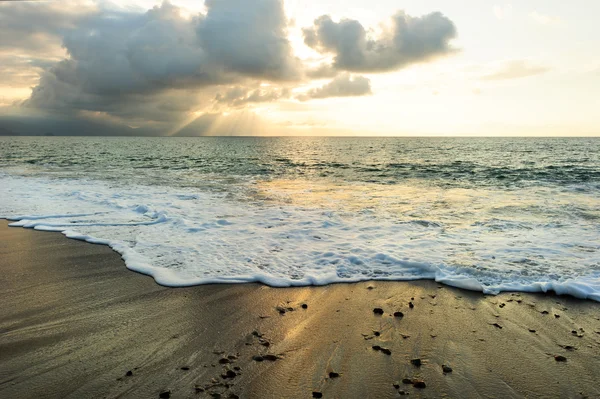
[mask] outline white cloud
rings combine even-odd
[[[527,60],[513,60],[509,61],[503,62],[495,67],[493,71],[482,76],[481,79],[486,80],[505,80],[523,78],[543,74],[549,71],[549,67],[533,63]]]
[[[541,25],[561,25],[563,22],[561,18],[542,14],[536,11],[534,11],[530,13],[530,17],[537,23]]]

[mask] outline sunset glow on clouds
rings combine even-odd
[[[600,39],[590,15],[600,11],[600,4],[591,1],[585,7],[558,1],[527,0],[517,3],[430,0],[384,1],[214,0],[172,2],[137,1],[118,3],[84,1],[0,2],[0,127],[25,134],[40,134],[53,128],[56,134],[245,135],[600,135],[599,97],[600,83],[600,59],[593,49],[600,48]]]

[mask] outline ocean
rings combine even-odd
[[[128,268],[152,276],[159,284],[176,287],[213,283],[260,282],[274,287],[316,285],[373,280],[402,280],[433,279],[444,284],[494,294],[503,291],[550,291],[600,301],[600,138],[269,138],[249,137],[155,138],[48,137],[0,137],[0,217],[12,220],[11,225],[60,232],[71,238],[108,245],[121,254]]]

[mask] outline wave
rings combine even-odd
[[[264,201],[242,201],[229,198],[226,189],[219,193],[161,186],[145,186],[86,179],[54,179],[46,177],[28,177],[0,174],[0,216],[14,221],[11,225],[47,231],[60,231],[68,237],[109,246],[120,253],[129,269],[152,276],[159,284],[176,287],[204,284],[260,282],[275,287],[317,285],[375,280],[407,280],[430,279],[452,286],[494,294],[504,291],[553,292],[600,301],[600,231],[594,222],[565,211],[564,220],[550,228],[546,214],[532,215],[529,207],[523,215],[513,208],[506,214],[520,219],[500,218],[494,206],[505,191],[472,192],[470,197],[480,208],[480,212],[468,213],[475,203],[460,203],[461,213],[452,205],[431,209],[431,198],[425,194],[408,198],[410,210],[399,214],[368,209],[363,212],[346,212],[335,207],[325,208]],[[537,200],[547,206],[553,197],[544,196]],[[490,203],[488,208],[482,207],[482,200]],[[584,195],[574,191],[571,196]]]

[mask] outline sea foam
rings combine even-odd
[[[595,220],[556,218],[525,212],[526,204],[517,209],[503,210],[499,203],[514,203],[514,197],[498,202],[506,194],[489,191],[454,193],[452,199],[461,205],[433,207],[426,191],[404,198],[403,206],[383,212],[371,208],[351,209],[329,202],[281,200],[285,192],[272,185],[255,198],[233,198],[225,191],[219,193],[183,188],[123,184],[94,180],[22,176],[3,173],[0,177],[0,216],[12,221],[11,226],[61,232],[70,238],[109,246],[122,255],[128,269],[152,276],[159,284],[175,287],[214,283],[260,282],[275,287],[300,286],[373,280],[406,280],[429,279],[452,286],[494,294],[504,291],[554,292],[600,301],[600,232]],[[564,203],[564,212],[575,212]]]

